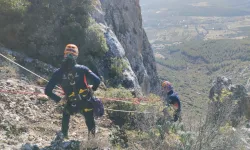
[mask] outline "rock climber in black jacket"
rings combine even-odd
[[[64,58],[61,65],[59,69],[55,71],[45,89],[45,94],[58,103],[60,101],[66,101],[64,106],[61,131],[64,135],[64,139],[68,137],[68,133],[70,116],[76,113],[80,113],[84,115],[87,127],[88,127],[89,135],[95,136],[95,124],[93,110],[93,106],[91,102],[89,102],[89,98],[91,97],[93,93],[98,87],[100,83],[100,78],[87,67],[82,65],[78,65],[76,62],[79,53],[77,45],[72,44],[68,44],[64,51]],[[63,90],[65,94],[64,98],[59,97],[59,96],[52,92],[55,86],[60,86]],[[88,85],[87,82],[91,83],[92,87]]]

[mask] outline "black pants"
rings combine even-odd
[[[64,136],[68,136],[68,132],[69,126],[70,116],[76,113],[81,113],[85,118],[85,120],[88,130],[89,133],[95,134],[95,126],[94,113],[92,104],[86,100],[84,100],[76,104],[77,107],[72,107],[72,103],[67,103],[67,104],[64,109],[63,113],[62,122],[62,134],[63,132]]]
[[[180,117],[180,113],[181,111],[179,109],[174,112],[174,117],[173,121],[176,122]],[[180,121],[181,121],[181,120],[180,119]]]

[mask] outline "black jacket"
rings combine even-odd
[[[52,77],[47,85],[45,89],[45,94],[55,101],[56,102],[58,102],[62,99],[57,95],[52,92],[52,91],[56,85],[57,85],[61,86],[66,96],[68,96],[72,93],[74,92],[73,87],[69,82],[70,82],[68,78],[67,77],[67,73],[61,68],[57,70],[56,70],[52,76]],[[98,87],[100,83],[100,78],[95,74],[87,67],[83,65],[75,65],[72,70],[75,74],[75,86],[78,91],[81,89],[87,89],[86,85],[84,82],[84,76],[85,74],[88,84],[89,84],[93,85],[92,89],[95,91]]]

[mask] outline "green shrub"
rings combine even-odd
[[[18,35],[19,33],[22,29],[24,25],[23,24],[23,19],[26,13],[28,7],[30,3],[26,0],[0,0],[0,43],[7,46],[14,47],[19,44]]]
[[[92,66],[91,68],[94,72],[93,66],[95,66],[95,60],[103,56],[108,50],[104,34],[99,25],[92,20],[89,14],[93,11],[94,6],[99,2],[95,0],[74,0],[70,1],[66,0],[44,0],[40,1],[24,0],[0,0],[0,43],[1,43],[8,48],[17,49],[24,52],[31,57],[44,61],[58,67],[61,62],[59,61],[63,56],[63,51],[66,44],[71,43],[76,44],[80,50],[79,63]]]
[[[124,70],[125,69],[128,67],[127,61],[126,63],[124,59],[115,57],[116,58],[111,58],[111,66],[110,66],[111,68],[110,77],[117,77],[117,78],[121,77]]]
[[[98,91],[94,94],[99,97],[104,97],[103,101],[105,106],[105,108],[119,110],[125,110],[132,111],[136,110],[134,105],[130,103],[127,103],[116,101],[113,100],[121,100],[128,101],[133,99],[133,95],[132,95],[131,91],[128,90],[124,88],[109,88],[105,91]],[[114,121],[114,123],[120,126],[120,127],[127,123],[131,122],[130,121],[131,114],[126,113],[122,112],[111,111],[107,110],[107,113],[110,119]],[[127,100],[124,100],[125,99]]]
[[[103,56],[108,50],[108,47],[106,43],[106,38],[105,40],[104,34],[99,25],[93,21],[92,20],[92,25],[88,27],[87,32],[86,30],[86,35],[84,47],[83,49],[86,54],[90,54],[91,56],[96,57],[98,58]]]
[[[28,0],[1,0],[0,3],[0,11],[1,16],[4,15],[22,15],[26,12],[27,8],[28,7],[30,3],[29,4]],[[14,20],[8,19],[8,21],[12,21]],[[1,20],[1,23],[8,23],[6,22],[2,22]]]
[[[110,140],[112,144],[112,145],[116,147],[116,149],[120,149],[125,148],[128,146],[128,137],[125,131],[126,130],[121,129],[117,126],[114,126],[111,131],[112,131],[110,135],[108,136],[110,136]]]
[[[162,106],[162,101],[161,101],[159,96],[152,94],[148,95],[147,98],[144,98],[145,101],[141,101],[139,106],[138,103],[138,99],[133,97],[131,91],[122,87],[120,88],[108,88],[107,90],[103,91],[98,90],[95,94],[98,97],[104,97],[103,100],[105,107],[106,108],[116,110],[124,110],[125,112],[107,110],[107,113],[110,119],[114,121],[115,124],[126,129],[140,129],[142,124],[144,125],[148,125],[153,123],[152,119],[153,115],[159,116],[159,115],[163,113],[161,112],[163,108],[159,107]],[[148,114],[143,112],[152,112],[152,114]],[[127,111],[137,111],[135,112],[126,112]]]
[[[88,28],[90,24],[90,18],[89,14],[94,9],[93,4],[97,1],[85,0],[74,0],[70,1],[66,0],[44,0],[40,1],[10,0],[11,1],[2,0],[0,2],[2,7],[6,8],[8,13],[3,13],[6,9],[0,9],[0,20],[1,34],[5,36],[0,37],[0,42],[7,47],[23,51],[30,56],[46,62],[58,67],[60,61],[57,60],[62,57],[65,44],[72,43],[76,44],[79,48],[81,50],[85,48],[87,44],[96,46],[95,51],[99,51],[97,45],[102,48],[107,49],[104,45],[103,38],[100,34],[100,32],[96,33],[97,28]],[[97,37],[92,39],[91,44],[89,41],[85,42],[87,36],[92,36]],[[6,27],[2,28],[4,22]],[[89,48],[86,50],[90,51],[93,50]],[[101,44],[97,44],[100,40]],[[90,29],[91,33],[88,32]]]
[[[131,92],[131,91],[128,90],[122,87],[123,88],[109,88],[105,91],[105,95],[104,95],[105,97],[114,98],[133,98],[133,96]]]
[[[156,125],[156,122],[160,117],[163,113],[162,112],[163,108],[160,106],[162,106],[162,102],[160,99],[160,97],[153,94],[148,95],[146,99],[144,97],[145,102],[143,101],[139,103],[138,102],[139,99],[133,98],[131,92],[125,89],[121,88],[122,89],[116,89],[108,90],[105,95],[107,97],[116,98],[116,100],[122,100],[120,101],[114,101],[110,100],[105,102],[105,107],[110,109],[117,110],[121,110],[121,113],[120,111],[116,111],[108,110],[107,112],[110,119],[117,125],[125,129],[133,130],[138,129],[142,131],[146,131],[151,127]]]

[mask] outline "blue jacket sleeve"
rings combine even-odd
[[[57,85],[58,81],[58,71],[56,71],[52,76],[52,77],[48,83],[45,89],[45,94],[49,97],[56,102],[59,102],[61,99],[58,95],[54,94],[53,91],[54,87]]]

